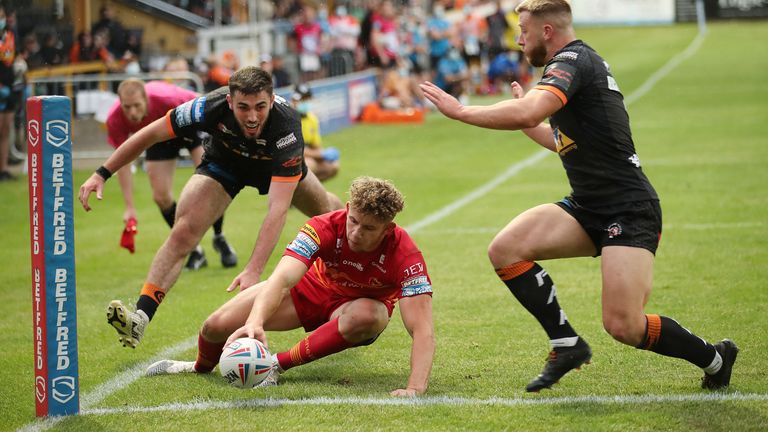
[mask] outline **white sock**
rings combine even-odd
[[[714,375],[720,370],[723,363],[721,355],[715,349],[715,356],[709,366],[703,368],[704,372],[709,375]]]
[[[571,347],[575,346],[578,341],[579,337],[575,336],[573,337],[569,337],[550,340],[551,348],[564,347]]]

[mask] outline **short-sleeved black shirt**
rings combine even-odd
[[[229,90],[227,86],[218,89],[180,105],[168,112],[166,116],[174,134],[178,136],[193,136],[200,130],[207,132],[213,138],[205,143],[204,160],[248,170],[249,172],[272,179],[278,178],[282,181],[298,181],[302,174],[304,141],[302,136],[300,115],[283,98],[276,95],[266,123],[258,139],[246,139],[226,99]]]
[[[658,199],[656,192],[643,172],[632,139],[628,114],[625,107],[623,97],[607,63],[590,47],[580,40],[575,40],[558,51],[544,68],[543,76],[535,88],[552,92],[565,104],[561,109],[551,116],[550,121],[557,149],[571,186],[573,199],[581,205],[591,207],[618,203]]]

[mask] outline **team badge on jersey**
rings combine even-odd
[[[557,153],[562,156],[572,150],[576,149],[577,146],[573,140],[559,130],[559,128],[553,128],[553,134]]]

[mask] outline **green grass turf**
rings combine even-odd
[[[768,430],[768,400],[609,403],[574,399],[536,405],[480,405],[470,401],[494,398],[544,403],[552,398],[635,396],[698,396],[710,394],[699,388],[700,371],[690,364],[617,344],[602,329],[600,316],[599,261],[585,258],[544,263],[557,285],[560,302],[575,328],[593,345],[593,364],[568,376],[552,391],[528,396],[522,387],[540,371],[548,347],[544,333],[496,278],[485,255],[488,242],[514,215],[537,204],[557,200],[569,191],[559,160],[551,154],[476,201],[413,235],[424,253],[433,280],[437,351],[428,396],[468,398],[465,405],[395,406],[353,404],[262,406],[91,414],[69,418],[52,426],[57,430],[348,430]],[[729,393],[768,395],[767,322],[765,316],[768,246],[768,173],[764,127],[768,118],[768,87],[764,83],[768,62],[763,41],[768,40],[768,22],[712,23],[702,48],[629,108],[636,145],[646,171],[663,201],[665,230],[656,261],[654,291],[646,310],[670,316],[708,341],[731,337],[741,346]],[[210,232],[203,241],[212,264],[202,272],[184,273],[159,310],[138,350],[120,348],[113,330],[104,323],[105,307],[114,297],[134,302],[153,255],[168,232],[151,200],[145,173],[138,173],[135,183],[140,222],[136,255],[118,248],[122,208],[117,182],[108,182],[104,200],[90,214],[75,208],[81,399],[92,395],[103,384],[174,345],[193,337],[207,315],[231,296],[223,291],[240,269],[222,269],[210,245]],[[326,143],[342,149],[342,172],[326,186],[342,196],[352,178],[362,174],[391,178],[407,196],[407,205],[398,222],[406,227],[484,184],[511,165],[539,151],[520,133],[480,130],[431,114],[423,126],[357,126],[325,137]],[[375,345],[348,351],[285,373],[281,387],[245,392],[227,386],[217,375],[141,378],[86,408],[112,410],[170,404],[256,402],[272,398],[387,398],[388,391],[406,384],[410,343],[397,314]],[[34,401],[27,189],[24,181],[0,183],[1,290],[0,318],[0,430],[15,429],[34,422]],[[632,93],[655,71],[687,47],[697,33],[693,24],[664,27],[579,29],[577,34],[598,50],[609,63],[625,95]],[[265,200],[248,189],[233,203],[226,215],[225,230],[243,261],[248,257],[265,209]],[[272,349],[285,350],[303,335],[301,331],[269,334]],[[279,245],[287,244],[306,217],[292,210]],[[175,179],[179,190],[192,170],[180,169]],[[90,172],[76,171],[75,190]],[[193,347],[178,357],[194,358]],[[493,99],[477,98],[476,103],[489,103]]]

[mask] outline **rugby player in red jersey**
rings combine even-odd
[[[590,361],[593,353],[585,340],[577,334],[559,305],[552,277],[535,261],[582,256],[601,256],[603,327],[614,339],[629,346],[688,361],[704,370],[701,387],[714,390],[728,387],[738,348],[732,341],[725,339],[713,345],[695,335],[669,317],[645,313],[644,309],[651,293],[654,258],[661,234],[662,218],[658,195],[642,170],[632,138],[629,121],[622,94],[606,62],[589,46],[575,37],[570,4],[565,0],[525,0],[517,6],[521,31],[519,43],[532,66],[544,67],[541,81],[524,96],[519,85],[512,86],[515,98],[487,106],[465,106],[429,82],[420,85],[425,95],[446,117],[484,128],[522,131],[533,141],[559,155],[572,189],[571,194],[559,202],[537,206],[518,215],[492,241],[487,253],[498,275],[515,297],[539,322],[547,334],[552,348],[543,372],[528,384],[526,391],[536,391],[550,387],[568,372]]]
[[[403,322],[412,339],[410,375],[406,386],[391,391],[390,395],[410,397],[423,394],[427,389],[435,348],[432,314],[431,283],[422,254],[407,233],[392,221],[403,208],[403,196],[390,182],[361,176],[352,183],[346,208],[312,218],[301,229],[268,279],[240,293],[209,316],[203,325],[198,338],[198,353],[196,362],[187,361],[161,360],[147,368],[146,376],[187,372],[206,373],[212,371],[218,362],[224,346],[238,338],[249,337],[267,343],[266,331],[284,331],[302,327],[311,333],[290,349],[273,355],[273,368],[267,378],[258,386],[276,385],[279,374],[289,369],[353,347],[372,344],[387,325],[395,306],[399,302]]]

